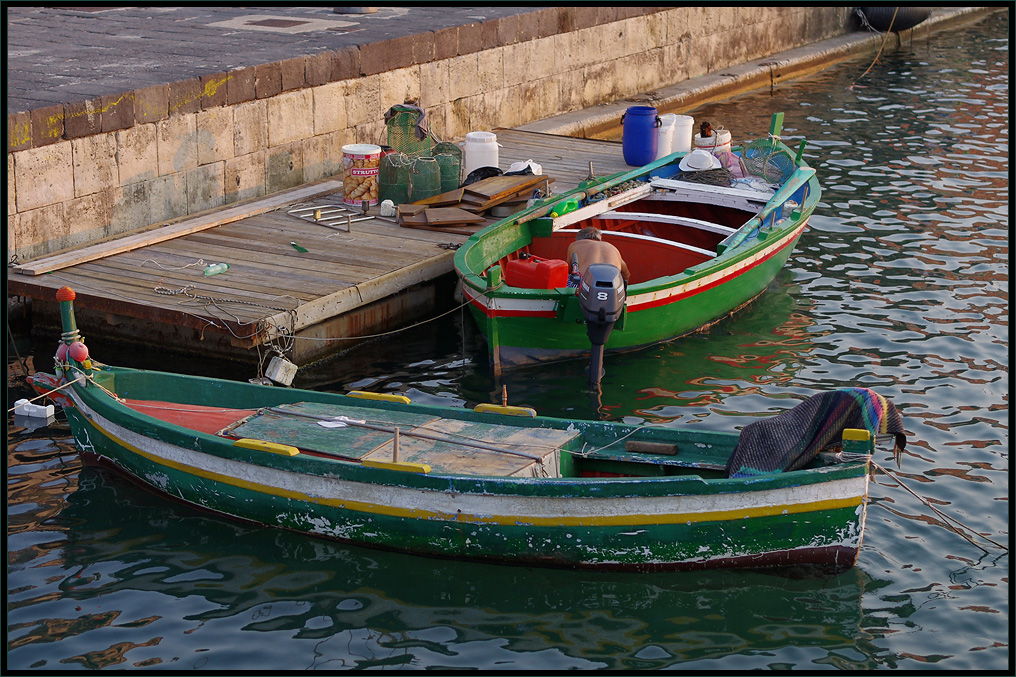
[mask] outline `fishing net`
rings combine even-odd
[[[390,200],[397,205],[409,202],[410,192],[410,170],[412,166],[412,160],[405,154],[398,152],[393,152],[383,156],[380,161],[379,176],[379,201]]]
[[[778,144],[778,138],[771,136],[755,140],[747,145],[742,153],[742,163],[747,174],[761,178],[769,183],[782,184],[791,176],[796,169],[796,163],[789,153]]]
[[[683,181],[709,185],[729,187],[733,185],[733,175],[729,169],[722,167],[716,169],[682,172],[675,177],[676,178]]]
[[[457,144],[450,142],[440,142],[434,146],[433,155],[440,165],[441,185],[441,193],[453,190],[459,186],[459,182],[462,156],[462,151]]]
[[[425,113],[421,108],[407,104],[399,104],[390,108],[385,115],[385,121],[387,132],[387,145],[394,151],[411,156],[430,156],[432,141],[429,126]]]

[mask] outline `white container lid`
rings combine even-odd
[[[381,148],[379,145],[371,144],[349,144],[342,146],[343,153],[368,155],[371,154],[377,154],[381,152]]]
[[[465,140],[470,142],[491,143],[496,143],[496,134],[491,132],[477,131],[475,132],[470,132],[465,135]]]

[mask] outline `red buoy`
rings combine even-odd
[[[84,343],[76,342],[71,344],[68,350],[68,353],[72,359],[78,362],[83,362],[88,359],[89,352],[87,347]]]

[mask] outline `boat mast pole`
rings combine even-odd
[[[62,328],[62,332],[61,339],[65,344],[69,345],[79,340],[80,336],[76,323],[73,305],[76,294],[73,289],[68,286],[63,286],[56,293],[56,298],[60,305],[60,309]]]

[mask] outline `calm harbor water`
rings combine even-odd
[[[153,496],[107,472],[79,466],[64,422],[33,432],[17,429],[8,415],[7,669],[149,668],[166,670],[435,669],[531,670],[680,668],[694,670],[801,669],[1003,670],[1009,668],[1009,554],[973,536],[982,549],[951,531],[931,508],[880,474],[872,485],[865,540],[857,567],[835,577],[722,571],[688,574],[600,574],[467,564],[372,551],[223,520]],[[787,409],[817,391],[858,385],[875,389],[897,404],[910,436],[899,477],[943,512],[998,543],[1009,544],[1009,160],[1009,13],[1004,11],[972,26],[917,41],[889,44],[867,76],[870,56],[839,65],[809,78],[703,107],[690,113],[745,140],[767,129],[772,112],[786,112],[785,140],[807,139],[806,158],[819,172],[824,197],[797,249],[770,289],[743,311],[703,333],[648,350],[608,357],[602,395],[591,399],[579,363],[567,363],[511,373],[495,384],[480,335],[461,311],[301,371],[294,386],[344,392],[352,388],[406,393],[416,401],[462,406],[498,399],[502,383],[512,401],[550,415],[726,429]],[[93,355],[107,362],[245,379],[255,375],[197,361],[167,365],[159,355],[107,350],[90,336]],[[35,354],[36,369],[49,370],[52,344],[17,343],[19,354]],[[895,470],[889,449],[879,450],[876,461]],[[9,405],[28,391],[8,387]]]

